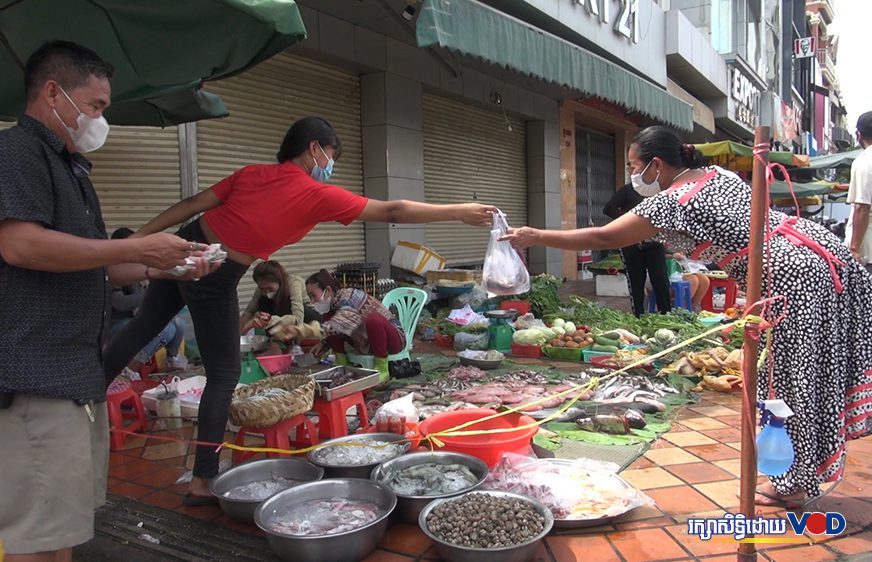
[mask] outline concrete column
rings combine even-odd
[[[528,186],[528,225],[538,228],[561,229],[561,205],[560,164],[558,116],[555,111],[554,120],[546,121],[531,121],[527,123],[527,164]],[[529,268],[532,273],[547,273],[560,276],[563,270],[561,250],[538,248],[530,248],[529,253]]]
[[[561,209],[561,225],[563,229],[577,229],[577,196],[576,183],[577,179],[576,162],[576,140],[575,136],[576,122],[574,109],[566,103],[562,103],[560,109],[559,135]],[[571,280],[577,279],[578,257],[577,252],[563,252],[562,259],[562,275]]]
[[[382,200],[408,199],[423,202],[425,198],[423,174],[422,84],[418,81],[387,72],[378,72],[361,76],[361,92],[364,182],[364,194],[370,198]],[[378,223],[367,223],[365,227],[367,260],[381,263],[380,277],[390,276],[390,259],[397,241],[405,240],[421,244],[425,243],[426,225],[405,225]]]

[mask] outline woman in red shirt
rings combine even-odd
[[[109,383],[139,350],[185,305],[189,306],[207,378],[198,414],[198,441],[222,443],[232,395],[240,376],[238,283],[251,264],[258,259],[268,259],[276,250],[299,241],[319,223],[335,221],[347,225],[356,220],[398,223],[424,223],[455,220],[478,226],[490,226],[495,207],[477,204],[436,205],[404,200],[386,201],[372,200],[325,183],[331,176],[334,162],[341,154],[341,144],[332,126],[324,118],[306,117],[293,124],[282,141],[275,164],[257,164],[244,167],[210,188],[172,206],[139,230],[134,237],[160,232],[202,213],[200,217],[179,230],[179,236],[195,242],[222,244],[229,258],[216,272],[196,282],[157,280],[151,283],[139,312],[111,341],[103,355],[106,374]],[[185,503],[192,506],[214,503],[207,484],[218,472],[218,456],[213,445],[197,446],[193,477]]]

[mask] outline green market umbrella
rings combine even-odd
[[[753,148],[733,141],[721,141],[694,145],[704,156],[711,158],[713,163],[734,171],[751,171],[753,163]],[[770,151],[769,156],[770,162],[791,166],[804,167],[808,165],[808,156],[784,152]]]
[[[857,149],[851,151],[812,157],[808,168],[813,170],[835,168],[850,168],[853,162],[863,151],[863,149]]]
[[[0,0],[0,73],[4,78],[0,85],[0,114],[8,118],[21,114],[24,107],[23,66],[30,54],[47,41],[58,39],[76,42],[92,49],[114,65],[116,71],[112,82],[114,111],[106,113],[112,123],[162,126],[228,114],[219,97],[199,91],[203,81],[215,80],[235,75],[283,50],[306,37],[306,30],[294,0],[152,0],[137,2],[126,0]]]

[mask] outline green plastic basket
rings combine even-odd
[[[543,349],[543,353],[550,358],[568,361],[581,361],[583,349],[562,348],[558,347],[546,346]]]
[[[591,358],[599,356],[612,356],[615,354],[611,352],[592,351],[594,350],[585,349],[583,352],[583,356],[584,362],[590,362]]]
[[[254,358],[242,360],[241,369],[240,383],[245,384],[250,384],[266,378],[268,375],[263,368],[259,361]]]

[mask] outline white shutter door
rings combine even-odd
[[[424,179],[426,199],[428,203],[451,203],[476,201],[497,206],[508,215],[511,224],[520,226],[527,223],[527,191],[525,122],[497,113],[425,92],[423,101],[424,115]],[[489,230],[455,223],[433,223],[426,226],[426,244],[447,259],[449,265],[479,264],[483,261],[489,238]]]
[[[137,229],[181,199],[178,134],[176,126],[163,129],[151,127],[127,127],[113,126],[106,143],[102,148],[85,156],[93,163],[92,180],[99,197],[104,218],[110,236],[114,229],[121,227]]]
[[[229,118],[202,122],[198,125],[197,142],[199,187],[204,190],[246,164],[275,162],[279,146],[290,125],[299,118],[314,115],[325,117],[336,130],[342,144],[342,156],[335,166],[331,182],[355,193],[363,194],[362,146],[359,75],[335,67],[291,55],[281,54],[236,77],[206,85],[207,89],[221,96],[232,114]],[[354,223],[347,227],[334,223],[319,225],[301,242],[278,251],[272,258],[281,262],[290,273],[305,277],[321,268],[332,268],[343,261],[365,261],[364,227],[362,223]],[[255,286],[248,274],[239,286],[240,302],[243,307],[247,303]]]

